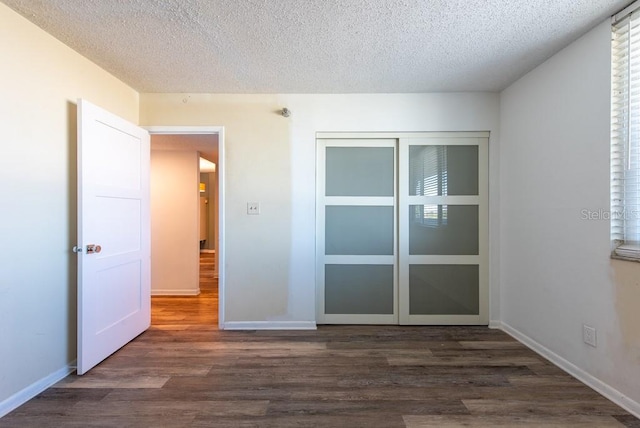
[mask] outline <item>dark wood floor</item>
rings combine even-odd
[[[0,420],[0,427],[330,427],[402,428],[471,426],[476,427],[640,427],[640,421],[499,331],[475,327],[324,326],[315,331],[268,331],[221,332],[216,327],[217,288],[209,262],[204,265],[201,297],[153,297],[153,327],[81,378],[73,374]]]

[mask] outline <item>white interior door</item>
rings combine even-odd
[[[78,101],[78,246],[74,249],[78,254],[78,341],[77,374],[83,374],[148,328],[150,324],[150,225],[149,202],[149,172],[150,140],[148,132],[84,100]]]

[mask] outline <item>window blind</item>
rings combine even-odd
[[[611,135],[611,234],[614,255],[618,257],[640,259],[640,9],[623,17],[615,16],[612,28],[612,112]]]
[[[441,146],[429,145],[427,146],[410,146],[410,185],[413,189],[410,195],[431,196],[448,196],[447,146]],[[448,205],[418,205],[414,206],[414,221],[428,227],[438,227],[446,225],[448,221]]]

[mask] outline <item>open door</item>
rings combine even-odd
[[[84,100],[78,100],[78,245],[74,250],[78,255],[78,341],[77,374],[83,374],[147,329],[150,324],[150,227],[149,194],[150,139],[148,132]]]

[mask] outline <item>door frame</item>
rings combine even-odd
[[[217,182],[218,186],[218,232],[216,249],[216,253],[218,272],[218,288],[219,292],[218,307],[218,325],[220,329],[224,329],[225,315],[225,247],[225,196],[226,192],[225,179],[225,130],[224,126],[142,126],[152,135],[218,135],[218,163],[216,167],[218,172]]]

